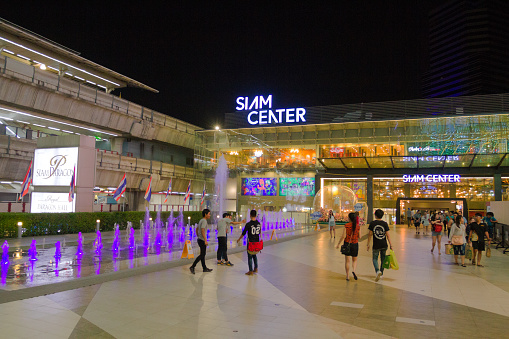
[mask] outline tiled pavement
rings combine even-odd
[[[509,337],[509,257],[493,249],[492,258],[483,258],[484,268],[469,266],[465,268],[453,265],[453,257],[444,255],[430,254],[430,237],[416,235],[402,227],[392,232],[400,267],[398,271],[386,271],[385,278],[376,284],[370,254],[365,250],[366,238],[361,242],[357,281],[345,281],[344,260],[326,232],[268,246],[259,256],[260,273],[255,276],[244,276],[248,263],[245,252],[229,256],[235,267],[217,267],[211,259],[207,264],[215,270],[211,273],[202,273],[198,267],[196,275],[191,275],[187,265],[39,297],[0,304],[0,338],[198,338],[367,338],[461,338],[465,337],[494,338]]]

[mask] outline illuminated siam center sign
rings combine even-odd
[[[414,182],[421,182],[446,183],[455,183],[460,182],[460,175],[403,175],[403,182],[407,183]]]
[[[265,96],[255,96],[254,98],[244,97],[238,97],[236,100],[237,105],[235,110],[239,111],[251,111],[247,116],[247,120],[250,125],[278,124],[306,122],[306,110],[303,108],[288,108],[272,109],[272,95]]]

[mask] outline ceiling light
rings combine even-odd
[[[46,70],[46,65],[41,63],[39,67],[40,67],[41,70]]]
[[[57,71],[60,71],[56,68],[50,66],[46,66],[49,68],[52,70],[59,72]]]
[[[42,125],[36,124],[35,123],[32,125],[44,128],[45,128],[47,127]]]
[[[7,53],[12,54],[14,55],[15,53],[9,50],[5,49],[2,50]]]
[[[27,57],[19,54],[16,55],[21,58],[26,60],[30,60],[31,59]]]
[[[78,76],[74,76],[75,78],[79,80],[84,81],[85,79]]]
[[[53,127],[47,127],[50,129],[60,131],[60,129]]]

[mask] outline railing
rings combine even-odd
[[[37,67],[23,64],[9,58],[5,57],[4,62],[0,62],[0,73],[62,93],[74,97],[96,104],[103,107],[117,111],[141,120],[146,120],[157,124],[163,126],[171,127],[181,132],[193,135],[198,128],[195,126],[139,105],[103,91],[99,89],[63,76],[53,74],[47,71],[38,70]]]
[[[509,225],[507,225],[500,223],[496,223],[494,233],[494,244],[496,244],[496,249],[503,248],[504,248],[503,253],[509,252]]]

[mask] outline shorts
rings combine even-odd
[[[420,227],[420,223],[419,222],[415,222],[417,223],[414,223],[414,225],[416,228]]]
[[[350,246],[350,256],[352,257],[356,257],[358,256],[358,252],[359,248],[358,243],[351,243]],[[347,242],[344,242],[344,244],[347,244]]]
[[[461,244],[463,245],[453,245],[454,255],[465,255],[465,250],[466,244]]]
[[[483,251],[485,251],[485,242],[473,241],[472,242],[472,246],[474,250]]]
[[[440,232],[442,231],[438,232],[432,230],[432,236],[438,236],[442,235],[442,232]]]

